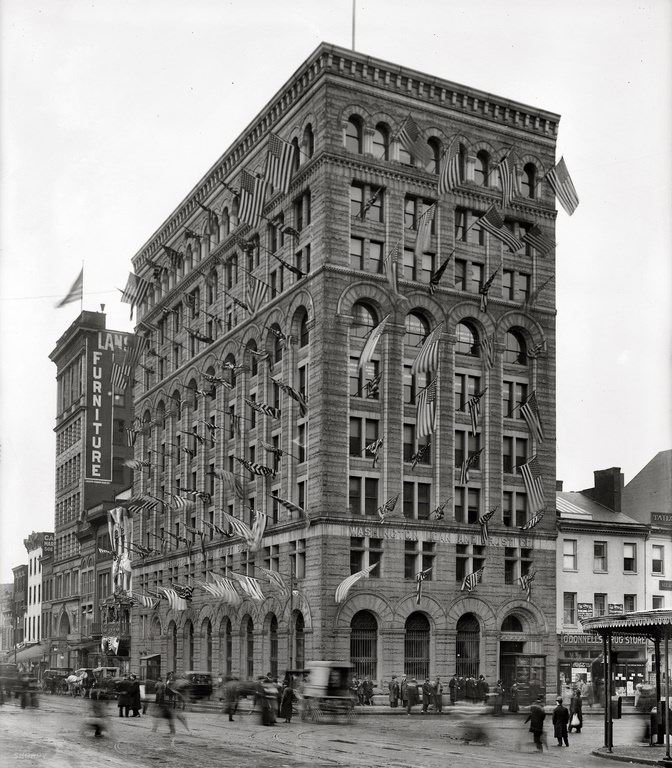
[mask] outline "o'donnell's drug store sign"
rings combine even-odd
[[[112,370],[115,352],[121,353],[127,348],[129,334],[101,331],[87,336],[86,369],[85,373],[86,387],[85,463],[85,481],[97,483],[112,483],[113,462],[112,457],[114,393],[112,383]]]

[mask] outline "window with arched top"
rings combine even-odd
[[[293,662],[294,668],[303,669],[305,665],[305,621],[301,611],[297,611],[293,617],[294,625],[294,654]]]
[[[236,382],[235,377],[236,361],[233,354],[229,353],[226,357],[223,363],[223,378],[229,385],[226,389],[232,389],[235,385]]]
[[[378,324],[377,316],[374,309],[364,302],[357,302],[353,307],[353,316],[352,333],[355,337],[362,338],[367,338],[371,331]]]
[[[405,328],[404,345],[410,347],[420,349],[424,340],[429,333],[430,328],[429,323],[425,317],[419,313],[412,311],[407,314],[405,320]]]
[[[477,618],[470,612],[460,617],[457,624],[455,668],[458,676],[468,678],[466,677],[478,678],[480,663],[480,625]]]
[[[222,237],[225,237],[229,235],[231,230],[231,225],[228,207],[225,207],[222,212],[221,219],[221,223]]]
[[[522,633],[523,629],[522,625],[520,621],[517,617],[513,615],[509,615],[503,620],[501,627],[501,632],[511,632]]]
[[[385,160],[389,159],[389,130],[386,125],[382,123],[378,123],[374,129],[372,141],[373,154],[376,159],[381,159]]]
[[[276,364],[282,361],[283,356],[284,344],[283,337],[284,335],[278,323],[273,323],[270,330],[271,335],[272,351],[272,363]]]
[[[426,615],[417,611],[409,615],[405,623],[404,646],[404,668],[403,673],[409,677],[423,680],[429,676],[430,658],[430,625]]]
[[[210,305],[216,302],[218,297],[218,273],[216,269],[212,269],[208,275],[206,287],[206,301],[208,305]]]
[[[257,343],[253,340],[249,340],[247,344],[247,350],[250,351],[249,357],[250,363],[250,376],[254,377],[258,375],[258,356],[253,353],[257,352]]]
[[[305,126],[301,144],[301,154],[307,159],[312,158],[314,153],[314,133],[312,125],[310,123]]]
[[[430,173],[436,174],[438,175],[440,171],[441,158],[442,150],[440,141],[435,137],[433,137],[428,140],[428,144],[430,152],[430,158],[426,167],[426,170]]]
[[[245,667],[248,680],[254,680],[254,626],[252,618],[248,616],[243,625],[244,641],[243,645],[245,656]]]
[[[269,657],[268,664],[272,678],[278,676],[278,649],[279,645],[278,638],[278,620],[274,613],[270,618],[269,627]]]
[[[231,676],[233,665],[232,660],[233,650],[233,638],[232,625],[229,618],[224,618],[220,625],[220,666],[227,675]]]
[[[536,196],[536,181],[537,175],[536,168],[533,163],[528,163],[524,166],[521,181],[521,192],[523,196],[530,199],[534,199]]]
[[[474,169],[474,179],[477,184],[485,187],[489,186],[490,178],[490,156],[486,151],[482,150],[477,153],[475,166]]]
[[[192,670],[196,667],[194,666],[195,654],[195,643],[193,623],[189,620],[186,624],[184,632],[184,639],[185,643],[184,654],[184,659],[187,669]]]
[[[511,329],[506,334],[505,341],[504,362],[517,365],[526,366],[528,361],[527,352],[527,345],[524,337],[522,333],[515,329]]]
[[[456,353],[473,356],[479,356],[479,339],[477,330],[470,322],[459,322],[456,327]]]
[[[300,166],[301,160],[301,154],[298,140],[295,136],[291,143],[293,148],[292,161],[292,173],[296,172]]]
[[[362,121],[356,116],[351,116],[347,122],[345,130],[345,145],[346,149],[354,153],[361,154],[363,147],[363,128]]]
[[[370,611],[364,610],[357,612],[353,617],[350,624],[350,662],[354,667],[353,674],[360,679],[367,677],[374,681],[377,676],[378,623],[375,617]]]
[[[167,634],[168,638],[167,647],[167,672],[177,672],[178,654],[178,636],[176,623],[172,620],[168,627]]]
[[[213,647],[212,628],[210,620],[206,618],[202,627],[202,644],[201,653],[200,668],[212,672],[212,651]]]
[[[175,411],[176,420],[180,420],[182,416],[183,406],[180,390],[175,389],[171,395],[172,405],[171,410]]]
[[[310,338],[308,318],[308,314],[304,311],[301,318],[299,326],[299,348],[306,348],[309,344]]]

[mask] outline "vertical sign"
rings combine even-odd
[[[102,331],[88,336],[86,359],[86,417],[85,440],[85,481],[97,483],[112,483],[113,449],[113,402],[112,369],[115,349],[122,350],[126,348],[128,335]]]

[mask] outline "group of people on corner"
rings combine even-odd
[[[565,706],[562,697],[558,697],[552,715],[552,722],[554,735],[558,747],[569,747],[568,734],[575,730],[580,734],[583,724],[583,701],[579,688],[573,690],[569,708]],[[542,751],[545,742],[544,723],[546,716],[543,697],[539,696],[535,702],[531,705],[525,723],[530,723],[529,730],[532,734],[535,746],[538,751]]]
[[[422,703],[422,713],[428,713],[431,707],[433,712],[440,713],[443,708],[443,684],[439,676],[432,679],[426,677],[423,683],[419,684],[416,678],[409,678],[403,674],[400,680],[393,674],[389,686],[389,706],[395,708],[401,705],[410,715],[415,704]]]
[[[262,725],[273,725],[278,717],[285,723],[290,723],[294,712],[294,705],[298,700],[295,681],[292,675],[288,673],[281,684],[269,673],[264,677],[259,677],[256,682],[242,685],[236,677],[224,676],[220,673],[217,683],[218,697],[222,704],[222,712],[228,716],[228,721],[233,722],[238,709],[239,702],[241,695],[249,696],[253,699],[250,714],[255,713],[258,705]]]
[[[439,676],[432,678],[427,677],[422,684],[415,678],[402,675],[400,680],[394,674],[389,684],[389,707],[403,706],[410,715],[415,704],[422,703],[422,713],[439,713],[443,711],[443,702],[444,686]],[[463,678],[455,674],[448,683],[449,696],[451,705],[456,705],[460,700],[472,704],[489,703],[493,705],[495,715],[502,715],[505,698],[505,689],[502,681],[498,680],[492,691],[484,676]],[[518,687],[515,682],[510,690],[509,711],[518,712]]]
[[[128,675],[124,674],[117,686],[118,694],[117,704],[119,712],[119,717],[140,717],[140,710],[142,706],[141,697],[140,685],[137,679],[136,675]]]

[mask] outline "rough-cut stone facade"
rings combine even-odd
[[[142,654],[161,653],[161,672],[201,667],[245,676],[277,672],[315,658],[351,659],[380,683],[394,673],[450,676],[456,671],[525,681],[526,668],[555,680],[555,344],[554,249],[544,255],[528,246],[514,254],[494,236],[479,233],[475,221],[495,203],[517,238],[536,225],[553,240],[555,213],[553,194],[542,178],[555,164],[556,115],[324,44],[304,63],[136,255],[133,270],[153,286],[138,308],[138,328],[150,341],[136,376],[137,458],[152,462],[148,471],[136,474],[134,494],[151,494],[167,503],[135,517],[134,540],[161,551],[134,562],[134,591],[147,595],[174,582],[197,587],[187,610],[136,608],[133,621],[132,667]],[[237,222],[240,170],[264,173],[269,132],[296,143],[298,159],[288,195],[269,191],[258,229]],[[266,600],[228,605],[197,585],[232,572],[259,576]],[[412,464],[417,394],[437,375],[436,419],[427,461]],[[222,510],[252,523],[251,506],[270,515],[259,552],[246,554],[244,541],[211,532],[208,522],[227,529]],[[372,357],[380,377],[378,397],[357,396],[353,381],[368,329],[386,318],[386,327]],[[522,507],[525,487],[515,466],[536,455],[549,511],[536,527],[520,530],[536,510]],[[441,324],[438,371],[411,381],[408,372],[424,335]],[[410,163],[396,137],[410,114],[433,158],[424,168]],[[477,442],[467,443],[467,453],[483,448],[466,487],[460,484],[460,466],[472,424],[465,401],[482,390]],[[334,591],[343,580],[373,557],[382,550],[381,564],[337,605]],[[440,198],[437,172],[460,145],[460,184]],[[419,215],[436,201],[435,222],[424,258],[413,254]],[[519,406],[534,391],[545,431],[543,443],[531,436]],[[275,478],[248,474],[234,456],[273,466],[274,458],[261,441],[284,450]],[[519,191],[504,205],[496,167],[509,152]],[[175,511],[168,496],[179,488],[212,492],[212,502],[196,498],[194,511]],[[483,579],[471,592],[460,587],[473,566],[473,547],[486,564]],[[242,500],[211,474],[213,468],[231,471],[244,483]],[[253,314],[241,308],[256,280],[268,284],[264,300]],[[274,588],[258,569],[267,565],[284,575],[291,597]],[[273,378],[307,394],[305,418],[295,400],[273,386]],[[308,510],[309,522],[271,501],[272,492]],[[244,398],[281,408],[280,419],[252,411]],[[535,574],[529,601],[517,581],[523,567]],[[398,291],[393,290],[382,263],[386,257],[398,265]],[[484,546],[477,517],[496,507]],[[481,493],[470,513],[457,502],[467,489]],[[272,223],[280,218],[296,231],[274,241]],[[399,494],[394,513],[381,522],[378,507]],[[436,292],[431,293],[428,280],[450,255]],[[362,216],[353,215],[352,195],[371,205]],[[431,567],[417,602],[415,574]],[[376,464],[365,446],[383,437]],[[282,267],[276,256],[307,273],[301,278]],[[216,337],[213,343],[194,341],[190,330]],[[207,397],[208,375],[224,378]],[[493,276],[484,310],[479,290]],[[363,264],[352,257],[358,245],[363,242]],[[246,366],[232,375],[225,361]],[[280,345],[273,326],[291,338]],[[207,534],[185,533],[184,523]],[[360,454],[353,447],[361,425]],[[430,514],[444,502],[444,517]],[[367,367],[360,386],[374,377]],[[256,243],[248,257],[243,241]],[[361,506],[353,500],[361,482]]]

